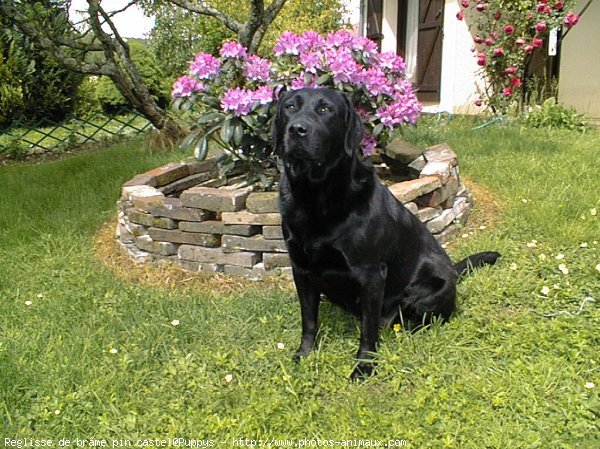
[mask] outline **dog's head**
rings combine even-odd
[[[360,152],[359,148],[363,133],[363,122],[355,111],[348,97],[339,91],[323,88],[317,89],[303,89],[281,93],[277,107],[277,111],[273,121],[273,143],[275,151],[286,161],[301,161],[309,165],[325,166],[332,165],[344,157],[353,158]]]

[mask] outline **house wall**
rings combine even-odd
[[[559,81],[559,101],[567,105],[575,107],[578,112],[587,114],[594,118],[600,118],[600,25],[600,2],[596,1],[591,3],[579,22],[568,34],[562,42]],[[579,13],[588,1],[579,0],[573,12]]]
[[[440,100],[438,110],[454,113],[476,113],[482,110],[474,105],[474,101],[479,98],[477,84],[483,84],[479,68],[476,62],[476,54],[470,51],[473,43],[467,22],[457,20],[456,15],[460,9],[459,3],[455,0],[446,0],[444,12],[444,33],[442,53],[442,70]]]
[[[456,20],[456,14],[459,10],[459,3],[455,0],[446,0],[444,12],[444,35],[442,47],[442,65],[440,102],[435,104],[426,104],[424,109],[428,112],[444,111],[454,113],[478,113],[481,109],[473,105],[478,96],[476,83],[482,83],[479,68],[476,63],[476,55],[470,51],[472,44],[472,39],[467,22]],[[396,51],[397,43],[397,32],[398,0],[384,0],[384,10],[382,24],[382,51]],[[409,78],[415,74],[410,58],[416,58],[416,49],[409,50],[407,56],[407,70]],[[418,8],[418,0],[411,0],[415,3],[414,7]],[[408,29],[409,34],[417,31]],[[409,46],[411,41],[409,37]]]

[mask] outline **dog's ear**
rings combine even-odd
[[[346,132],[344,146],[347,155],[351,157],[355,154],[359,154],[360,150],[360,144],[363,138],[363,122],[360,116],[355,110],[351,100],[346,96],[344,95],[346,105]]]
[[[273,150],[276,155],[280,155],[281,144],[281,140],[284,133],[283,128],[283,100],[287,94],[285,87],[277,92],[274,92],[274,97],[278,98],[271,126],[272,128],[272,142]]]

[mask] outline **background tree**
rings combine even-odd
[[[68,71],[53,58],[44,53],[37,44],[24,34],[5,17],[0,17],[0,90],[2,94],[0,102],[0,123],[7,125],[12,120],[18,119],[33,122],[42,118],[47,118],[55,120],[62,120],[73,112],[75,93],[81,81],[81,75]],[[45,8],[47,17],[51,20],[58,18],[66,12],[52,1],[44,1],[40,4]],[[69,29],[63,31],[68,34]]]

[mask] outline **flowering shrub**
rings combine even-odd
[[[284,32],[273,48],[274,61],[270,61],[255,55],[249,55],[243,46],[234,41],[223,43],[219,58],[203,53],[198,54],[190,64],[189,73],[176,80],[172,92],[176,109],[187,111],[196,123],[196,129],[184,142],[184,146],[194,146],[197,158],[206,157],[209,140],[213,140],[225,150],[227,155],[225,171],[244,161],[251,170],[259,173],[262,165],[271,156],[271,119],[275,109],[272,103],[282,89],[298,89],[308,87],[329,87],[345,92],[352,100],[365,125],[362,149],[365,155],[370,155],[377,144],[386,145],[393,130],[405,123],[415,124],[421,109],[411,85],[404,77],[405,66],[402,58],[391,52],[380,53],[375,43],[363,37],[356,37],[346,30],[322,36],[311,30],[298,35],[290,32]]]
[[[458,20],[468,19],[475,30],[473,37],[474,42],[473,51],[477,52],[477,63],[485,74],[489,83],[485,95],[488,105],[494,112],[505,112],[508,108],[522,97],[525,67],[532,53],[543,46],[552,29],[563,27],[569,28],[577,24],[579,17],[568,9],[576,2],[572,0],[561,1],[547,0],[460,0],[461,9],[457,15]],[[482,105],[481,99],[475,104]]]

